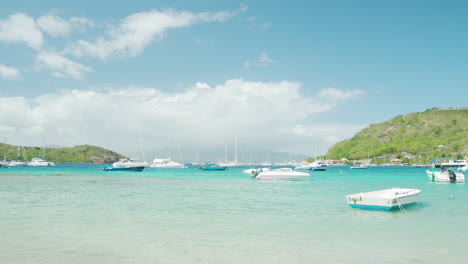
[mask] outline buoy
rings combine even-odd
[[[454,199],[456,197],[454,195],[450,195],[449,197],[450,199]]]

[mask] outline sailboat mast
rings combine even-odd
[[[227,144],[225,144],[225,162],[229,161],[228,160],[227,155]]]
[[[236,165],[238,161],[238,151],[237,140],[237,136],[235,139],[235,161]]]

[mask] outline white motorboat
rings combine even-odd
[[[368,165],[364,164],[360,164],[358,165],[349,167],[352,169],[368,169]]]
[[[421,190],[416,189],[402,188],[394,187],[394,188],[376,191],[347,195],[346,198],[349,205],[353,208],[365,209],[372,210],[382,210],[387,211],[398,208],[402,208],[406,206],[413,204],[417,201],[417,197]]]
[[[115,167],[146,167],[149,165],[148,162],[144,161],[140,161],[139,159],[129,158],[131,159],[125,158],[111,164]]]
[[[31,166],[35,166],[33,167],[40,166],[55,166],[55,164],[56,163],[47,161],[43,158],[39,157],[35,157],[26,165]]]
[[[172,161],[169,159],[154,159],[152,164],[149,166],[152,168],[166,169],[179,168],[188,168],[183,164]]]
[[[113,163],[113,164],[102,169],[105,171],[136,171],[140,172],[144,170],[144,168],[148,166],[148,164],[149,163],[140,161],[137,159],[131,159],[125,158]]]
[[[452,171],[454,170],[448,169],[446,168],[448,167],[443,166],[438,162],[443,161],[447,161],[447,159],[433,159],[435,160],[431,160],[431,168],[425,171],[428,177],[431,181],[438,182],[446,182],[463,183],[465,182],[465,178],[463,173]]]
[[[291,168],[278,168],[280,169],[276,169],[269,171],[254,173],[251,177],[257,179],[270,180],[304,180],[308,178],[309,178],[310,174],[308,173],[296,171]]]
[[[297,170],[310,170],[312,165],[309,163],[301,163],[301,164],[294,166],[294,168],[292,169]]]

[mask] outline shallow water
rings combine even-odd
[[[466,263],[468,259],[468,194],[465,184],[437,184],[429,182],[424,169],[405,167],[372,167],[366,170],[352,170],[346,167],[333,167],[324,172],[311,172],[310,181],[269,181],[253,180],[247,175],[242,174],[242,168],[208,172],[194,169],[178,170],[158,170],[146,169],[142,172],[103,172],[102,165],[88,164],[61,164],[50,168],[0,168],[0,263],[254,263]],[[393,187],[417,188],[422,190],[417,203],[405,211],[384,212],[353,209],[348,206],[344,196],[348,194],[383,189]]]

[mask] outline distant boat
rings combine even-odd
[[[102,169],[105,171],[132,171],[139,172],[143,171],[145,167],[143,166],[124,166],[120,167],[118,166],[110,165]]]
[[[346,198],[349,205],[353,208],[365,209],[372,210],[382,210],[387,211],[398,208],[402,208],[409,205],[413,204],[417,201],[417,197],[421,190],[415,189],[402,188],[394,187],[395,188],[376,191],[347,195]]]
[[[102,169],[105,171],[135,171],[139,172],[143,171],[146,166],[148,166],[148,162],[142,162],[136,159],[123,159],[116,162]]]
[[[166,169],[181,168],[188,168],[183,164],[172,161],[169,159],[154,159],[152,164],[149,166],[152,168]]]
[[[263,168],[255,168],[247,169],[243,170],[244,175],[245,174],[248,174],[253,175],[251,174],[258,173],[264,171],[271,171],[271,168],[266,168],[267,167]]]
[[[360,164],[358,165],[349,167],[352,169],[368,169],[368,165],[364,164]]]
[[[291,168],[278,168],[280,169],[275,169],[270,171],[260,172],[252,175],[252,178],[256,179],[269,180],[304,180],[310,177],[310,174],[308,173],[296,171]]]
[[[6,165],[6,166],[11,167],[18,167],[27,166],[28,164],[28,162],[26,161],[21,161],[20,154],[21,150],[20,145],[19,138],[18,136],[17,153],[17,159],[15,160],[10,160]],[[23,150],[23,156],[24,160],[27,160],[26,154],[24,148]]]
[[[40,157],[36,157],[32,159],[31,162],[27,163],[28,166],[35,166],[33,167],[40,166],[55,166],[55,163],[53,162],[46,161],[44,158]]]
[[[452,170],[444,166],[441,165],[446,164],[448,163],[443,161],[445,161],[452,160],[450,159],[435,159],[430,161],[431,165],[430,169],[426,170],[426,174],[429,178],[431,181],[438,182],[446,182],[463,183],[465,182],[465,178],[463,174],[459,172],[455,172]]]
[[[221,166],[217,164],[211,163],[207,163],[203,165],[198,169],[200,170],[215,171],[226,170],[227,167],[225,166]]]
[[[315,171],[326,171],[328,166],[326,164],[319,162],[313,162],[310,167],[310,170]]]
[[[12,160],[7,163],[6,166],[11,167],[18,167],[27,166],[28,164],[28,162],[24,162],[18,159],[19,160]]]

